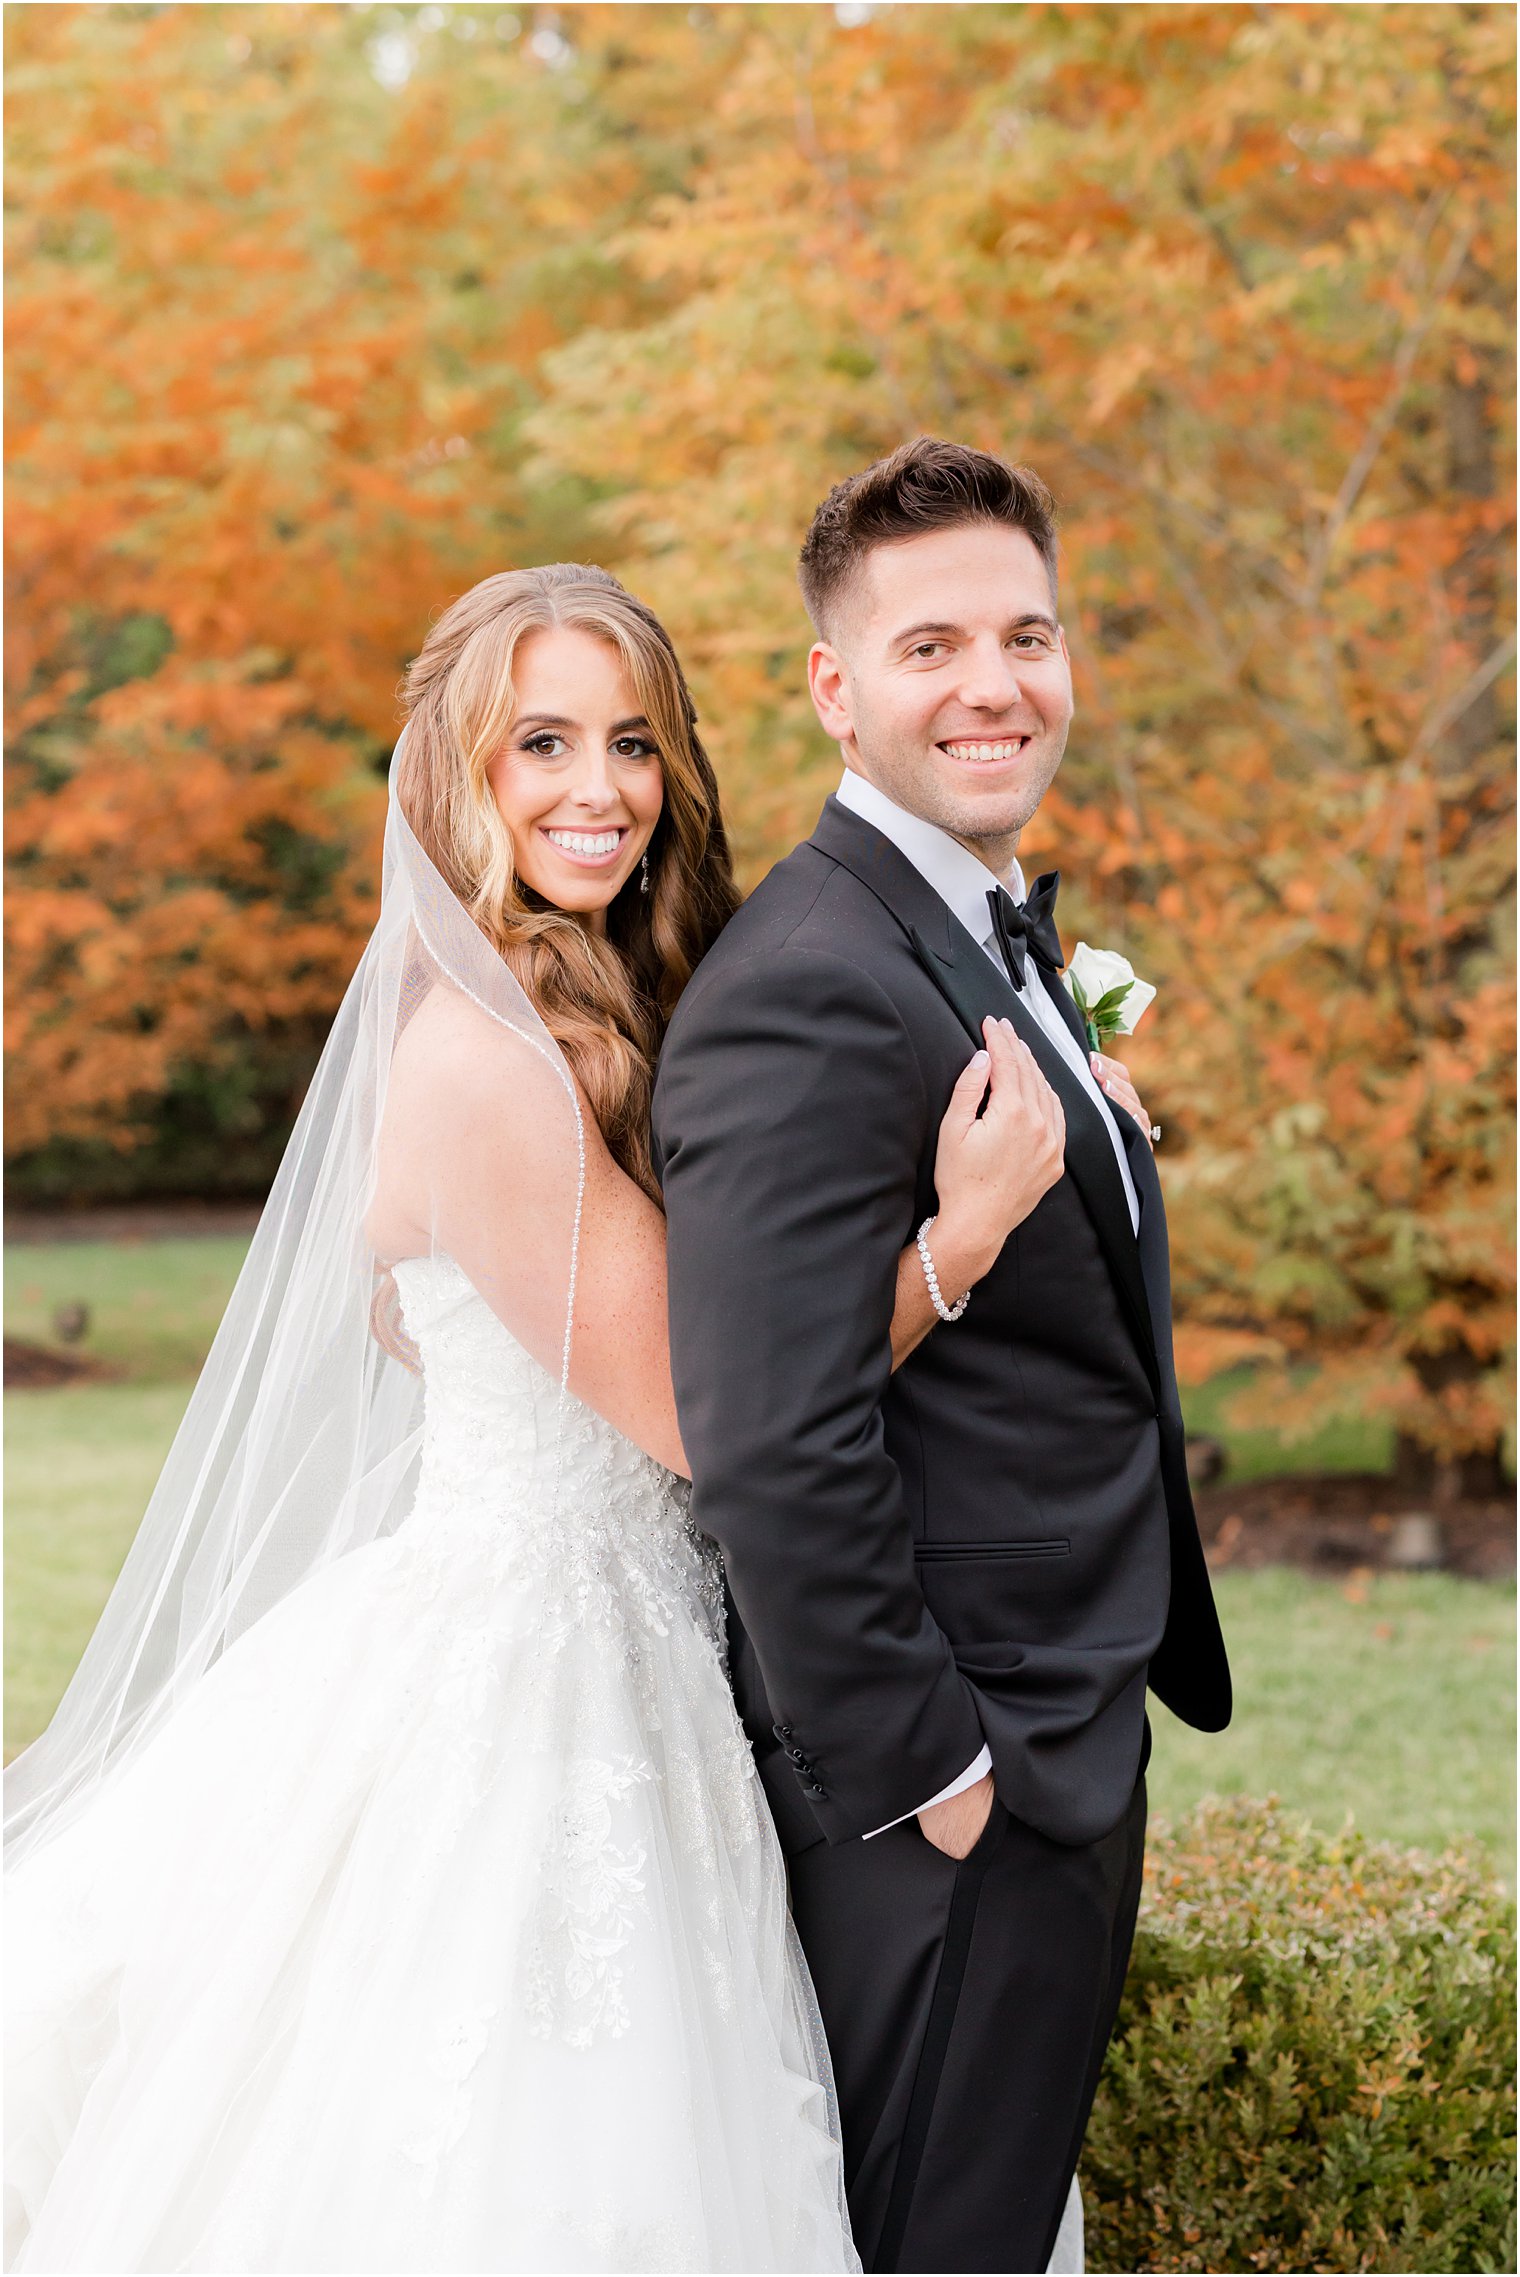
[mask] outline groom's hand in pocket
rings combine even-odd
[[[990,1772],[960,1793],[926,1808],[917,1814],[922,1833],[936,1847],[956,1861],[967,1857],[985,1830],[994,1800],[994,1777]]]

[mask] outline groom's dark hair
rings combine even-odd
[[[816,511],[799,557],[798,574],[804,603],[816,630],[826,640],[838,616],[838,602],[870,550],[938,529],[979,522],[1000,524],[1026,532],[1044,560],[1054,602],[1057,582],[1056,507],[1049,489],[1031,469],[1010,464],[990,453],[933,436],[921,436],[836,485]]]

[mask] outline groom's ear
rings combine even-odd
[[[853,738],[853,725],[849,704],[848,682],[843,662],[835,648],[827,641],[817,641],[811,648],[808,659],[808,683],[815,709],[825,733],[833,740],[842,743]]]

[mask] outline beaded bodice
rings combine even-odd
[[[721,1579],[716,1550],[689,1523],[687,1487],[549,1375],[514,1338],[451,1257],[404,1259],[393,1268],[406,1326],[422,1360],[424,1383],[424,1434],[417,1500],[407,1526],[425,1528],[437,1538],[441,1556],[458,1549],[461,1528],[498,1563],[536,1566],[552,1579],[555,1600],[633,1596],[662,1619],[680,1602],[718,1642],[721,1634]]]

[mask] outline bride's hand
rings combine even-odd
[[[1097,1081],[1112,1100],[1131,1115],[1154,1150],[1151,1118],[1140,1099],[1125,1063],[1099,1052],[1091,1052],[1090,1062]]]
[[[928,1239],[942,1291],[951,1302],[990,1270],[1010,1232],[1024,1220],[1064,1173],[1065,1122],[1062,1105],[1010,1021],[985,1020],[986,1053],[973,1059],[957,1083],[941,1125],[935,1169],[939,1209]],[[986,1109],[977,1115],[985,1093]]]

